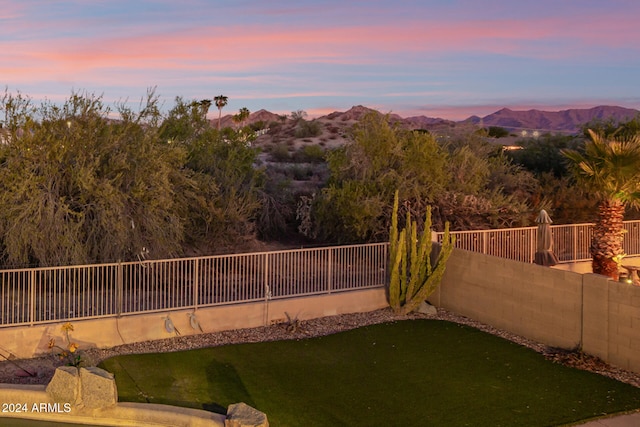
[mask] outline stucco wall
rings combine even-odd
[[[295,318],[302,320],[340,314],[371,311],[388,306],[384,287],[363,290],[343,292],[325,295],[275,300],[264,302],[201,308],[195,312],[197,320],[204,332],[213,332],[262,326],[286,321],[286,313]],[[176,335],[165,330],[165,319],[168,315],[181,336],[202,333],[191,327],[189,314],[194,310],[179,310],[169,312],[160,312],[114,318],[108,318],[72,321],[74,331],[70,333],[72,340],[80,345],[80,349],[92,347],[106,348],[122,344],[168,338]],[[16,327],[0,329],[0,354],[7,357],[11,355],[20,358],[27,358],[48,352],[49,339],[54,338],[60,343],[64,343],[64,338],[61,332],[61,323],[41,325]]]

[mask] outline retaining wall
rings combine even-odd
[[[78,343],[81,349],[93,347],[106,348],[128,343],[147,341],[173,337],[176,333],[166,332],[165,321],[168,315],[180,335],[190,335],[202,333],[199,329],[192,329],[189,314],[194,313],[199,324],[204,332],[214,332],[263,326],[287,321],[286,312],[292,317],[303,320],[339,314],[372,311],[388,306],[384,287],[363,290],[349,291],[324,295],[273,300],[266,302],[238,304],[201,308],[196,311],[190,310],[179,310],[118,317],[78,320],[72,322],[74,329],[71,333],[72,341]],[[6,357],[28,358],[47,353],[49,340],[54,337],[58,343],[65,343],[61,330],[62,322],[40,325],[15,327],[0,329],[0,354]]]

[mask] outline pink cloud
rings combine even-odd
[[[0,11],[0,20],[8,20],[18,18],[24,14],[24,5],[13,2],[3,2]]]
[[[640,31],[631,16],[605,21],[600,26],[600,31],[592,31],[592,22],[570,22],[560,18],[509,20],[452,22],[405,22],[374,26],[323,28],[294,28],[250,27],[199,28],[182,32],[83,40],[74,38],[0,43],[4,55],[12,54],[21,59],[14,61],[14,73],[36,74],[32,67],[37,63],[41,64],[45,74],[89,74],[99,69],[156,70],[160,69],[228,73],[277,66],[284,63],[327,63],[364,64],[385,61],[381,53],[396,55],[404,53],[413,55],[440,53],[453,54],[458,51],[532,56],[543,58],[557,58],[582,54],[579,49],[562,50],[557,47],[564,43],[570,47],[585,46],[629,46],[640,38]],[[550,40],[561,40],[554,45],[534,44]]]

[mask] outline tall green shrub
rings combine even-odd
[[[444,273],[447,261],[453,249],[455,238],[449,234],[449,224],[445,223],[445,228],[443,242],[434,264],[432,266],[431,210],[428,206],[422,230],[418,235],[418,224],[412,220],[410,212],[407,211],[405,228],[398,233],[398,191],[396,191],[394,201],[390,234],[390,262],[391,270],[389,288],[389,304],[396,313],[407,314],[414,310],[435,291],[441,280]]]

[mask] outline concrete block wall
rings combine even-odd
[[[585,315],[583,319],[583,350],[604,360],[608,360],[609,354],[609,290],[608,279],[602,276],[593,274],[585,274],[583,277],[583,289],[584,293],[583,302],[583,311]]]
[[[586,353],[599,357],[609,363],[634,372],[640,372],[640,287],[629,284],[612,281],[606,277],[590,273],[582,274],[567,270],[544,267],[456,249],[451,256],[441,285],[431,299],[434,304],[451,311],[548,345],[568,349],[579,348]]]
[[[611,281],[608,287],[608,355],[607,360],[613,364],[635,372],[640,372],[640,287]]]
[[[455,249],[449,261],[439,292],[434,297],[434,302],[446,309],[528,338],[554,346],[571,348],[579,346],[581,335],[582,298],[581,274],[572,272],[554,270],[546,267]]]

